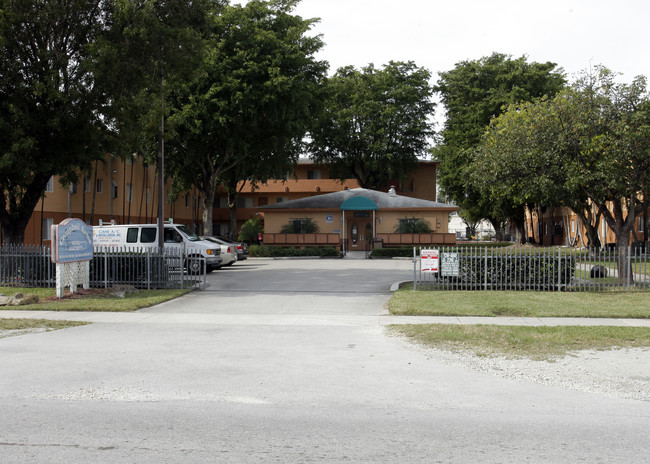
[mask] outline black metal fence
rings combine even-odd
[[[119,284],[123,285],[127,284],[143,289],[188,288],[198,287],[206,284],[206,273],[205,258],[198,256],[187,256],[193,253],[175,248],[162,250],[125,247],[123,248],[95,248],[93,258],[90,264],[90,286],[96,288],[106,288]],[[56,286],[56,265],[51,260],[51,251],[49,247],[28,245],[18,246],[0,246],[0,286],[21,287],[47,287],[52,288]]]
[[[422,289],[455,290],[529,290],[552,291],[650,291],[650,257],[642,248],[632,247],[621,250],[613,248],[597,249],[509,247],[505,248],[479,247],[440,247],[433,250],[414,248],[414,278],[415,288]]]

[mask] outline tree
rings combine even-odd
[[[315,59],[314,54],[323,46],[320,38],[306,36],[314,21],[290,14],[298,2],[294,0],[274,0],[266,2],[255,0],[244,5],[227,6],[220,16],[213,16],[208,43],[208,51],[201,65],[199,76],[177,91],[172,121],[178,136],[169,155],[169,169],[177,191],[194,184],[201,192],[204,233],[211,234],[213,204],[218,183],[229,171],[244,166],[238,175],[262,180],[270,175],[269,166],[286,165],[287,161],[297,157],[297,148],[319,107],[319,93],[328,64]]]
[[[593,215],[593,206],[588,193],[588,186],[572,182],[569,176],[569,166],[579,154],[580,144],[570,138],[576,128],[576,109],[567,107],[565,97],[567,90],[552,99],[543,99],[535,103],[524,103],[509,106],[503,114],[493,120],[474,153],[475,159],[472,170],[471,185],[489,198],[529,207],[532,211],[536,204],[550,207],[567,206],[580,218],[586,229],[589,245],[600,247],[597,230],[599,214]]]
[[[144,157],[153,164],[154,159],[158,167],[158,212],[159,246],[163,246],[163,216],[165,176],[165,142],[171,135],[164,125],[169,111],[169,100],[171,92],[193,77],[198,64],[203,56],[205,45],[204,37],[210,15],[218,14],[221,3],[215,0],[111,0],[108,27],[94,48],[95,69],[101,88],[110,99],[110,104],[104,109],[105,116],[118,136],[112,150],[119,156],[130,156],[135,153]]]
[[[462,208],[490,221],[499,235],[502,221],[508,219],[523,223],[523,206],[497,200],[481,193],[469,181],[474,159],[474,148],[479,144],[481,136],[488,126],[492,118],[499,116],[506,105],[526,101],[534,101],[545,96],[549,98],[563,88],[565,81],[562,70],[554,63],[528,63],[526,57],[514,58],[503,54],[494,53],[478,60],[459,62],[453,70],[441,73],[435,90],[439,93],[446,110],[446,120],[441,134],[441,142],[432,153],[440,162],[438,174],[443,192]]]
[[[34,1],[22,0],[1,0],[0,7],[0,219],[3,243],[23,244],[26,226],[51,177],[59,175],[62,183],[76,182],[79,170],[90,169],[92,161],[103,155],[104,127],[99,117],[102,100],[94,84],[94,77],[88,65],[89,47],[98,35],[106,19],[105,4],[102,0]]]
[[[584,74],[569,88],[550,100],[527,105],[511,106],[506,113],[498,118],[485,135],[477,153],[475,179],[482,178],[484,191],[509,198],[513,201],[537,202],[570,207],[588,224],[589,219],[586,214],[594,204],[615,234],[619,257],[619,277],[622,281],[630,276],[626,253],[634,221],[650,204],[650,102],[644,77],[637,77],[630,85],[615,83],[615,74],[603,67],[598,67],[595,74]],[[591,238],[591,243],[595,245],[597,239]]]
[[[253,190],[257,189],[260,183],[266,182],[270,179],[276,179],[281,178],[293,169],[299,149],[290,144],[285,154],[273,152],[263,157],[257,157],[251,156],[242,158],[233,168],[226,171],[217,178],[218,185],[225,190],[227,195],[227,204],[230,214],[230,231],[234,238],[237,228],[237,205],[240,194],[247,184]]]
[[[429,118],[433,116],[435,105],[431,100],[433,91],[429,84],[430,74],[426,69],[417,67],[413,62],[391,62],[380,70],[371,65],[358,70],[351,66],[342,68],[327,82],[327,93],[325,109],[311,133],[310,149],[315,162],[330,166],[331,176],[343,179],[354,177],[362,188],[385,189],[391,180],[402,179],[417,166],[418,157],[427,155],[430,139],[433,135]]]
[[[597,67],[595,74],[586,74],[576,82],[571,93],[567,94],[567,101],[576,120],[571,138],[579,148],[577,155],[569,167],[571,184],[586,186],[590,198],[598,207],[615,235],[618,253],[619,280],[633,277],[626,255],[635,218],[650,206],[650,103],[646,79],[642,76],[636,77],[630,85],[615,82],[616,74],[603,67]]]

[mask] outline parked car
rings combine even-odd
[[[112,248],[119,247],[135,247],[139,249],[158,249],[158,224],[134,224],[118,225],[110,223],[93,227],[93,246],[98,247]],[[224,266],[221,256],[221,249],[215,246],[214,243],[201,240],[185,225],[165,222],[163,232],[164,247],[183,250],[185,258],[189,258],[201,256],[205,259],[206,273]],[[187,272],[197,274],[201,272],[201,261],[197,259],[190,259],[186,262]]]
[[[249,255],[248,245],[244,242],[237,242],[227,237],[218,236],[219,239],[225,242],[236,246],[237,251],[237,255],[238,261],[242,261],[248,259]]]
[[[237,255],[237,251],[236,246],[230,243],[224,241],[217,237],[213,236],[200,236],[201,240],[220,245],[221,247],[221,255],[222,261],[221,266],[229,266],[233,264],[238,260]]]

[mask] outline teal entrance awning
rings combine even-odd
[[[371,210],[375,211],[379,209],[377,204],[372,200],[366,197],[360,196],[355,196],[343,202],[340,207],[341,211],[360,210]]]

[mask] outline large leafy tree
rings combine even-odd
[[[102,97],[96,90],[93,74],[88,66],[89,46],[97,36],[105,20],[104,2],[100,0],[46,0],[37,2],[26,0],[1,0],[0,5],[0,220],[3,243],[23,243],[26,226],[51,177],[58,174],[64,182],[76,181],[78,170],[90,169],[91,163],[102,154],[103,125],[98,117]]]
[[[470,183],[482,194],[489,198],[520,205],[545,205],[549,207],[566,206],[576,213],[585,227],[589,246],[600,247],[597,230],[600,214],[593,214],[598,211],[589,198],[588,185],[577,183],[571,178],[569,167],[578,156],[581,148],[572,135],[576,129],[576,109],[571,106],[567,97],[572,91],[568,90],[551,99],[544,99],[536,103],[528,102],[510,105],[502,115],[494,119],[482,139],[474,154],[475,158]],[[595,125],[582,126],[592,131],[599,130]]]
[[[165,142],[172,134],[164,127],[170,106],[169,99],[172,92],[194,76],[205,50],[205,36],[210,16],[219,14],[222,2],[218,0],[110,0],[110,15],[108,19],[106,32],[100,36],[94,48],[94,65],[99,84],[109,100],[104,112],[106,119],[117,135],[113,148],[113,153],[122,156],[131,156],[135,153],[146,158],[147,162],[158,165],[158,225],[162,230],[165,179],[164,174]],[[159,244],[163,246],[163,233],[159,237]]]
[[[332,175],[341,179],[354,177],[363,188],[384,189],[391,180],[401,179],[417,166],[418,157],[426,156],[432,135],[431,120],[436,105],[431,101],[433,90],[429,83],[430,74],[426,69],[417,67],[413,62],[391,62],[379,70],[372,64],[359,70],[350,66],[339,69],[335,75],[328,80],[325,109],[311,133],[312,142],[310,148],[314,160],[330,167]]]
[[[319,94],[328,64],[315,59],[314,54],[323,46],[320,38],[306,35],[315,21],[292,15],[296,0],[279,0],[265,1],[253,0],[244,5],[226,6],[221,15],[213,17],[208,42],[208,50],[201,65],[199,76],[176,92],[174,113],[172,119],[177,135],[168,159],[176,191],[194,185],[201,191],[204,233],[212,234],[212,214],[216,188],[221,179],[225,180],[229,171],[237,169],[238,175],[228,177],[230,186],[235,181],[249,178],[261,180],[277,175],[274,166],[284,166],[298,155],[298,147],[319,108]]]
[[[569,88],[550,100],[527,105],[511,106],[506,113],[499,117],[485,135],[477,153],[474,175],[474,181],[482,180],[482,190],[492,196],[504,196],[514,201],[535,202],[571,207],[587,226],[591,223],[588,213],[595,206],[615,234],[617,247],[622,254],[619,260],[619,277],[624,278],[628,275],[625,254],[635,219],[650,205],[648,194],[650,190],[650,100],[646,91],[646,79],[638,76],[631,84],[617,83],[613,72],[601,67],[592,74],[584,74]],[[592,225],[590,243],[597,246],[597,235]]]
[[[540,98],[553,96],[564,87],[565,81],[562,70],[554,63],[529,63],[526,57],[514,58],[503,54],[496,53],[478,60],[461,61],[453,70],[441,73],[435,90],[439,93],[446,110],[446,120],[442,131],[440,143],[434,150],[434,157],[440,161],[438,174],[443,192],[465,211],[472,215],[472,220],[489,219],[499,234],[503,220],[511,219],[518,223],[523,223],[524,205],[493,198],[480,191],[469,181],[474,161],[474,148],[479,144],[481,136],[488,126],[491,119],[500,115],[506,105],[524,101],[534,101]]]

